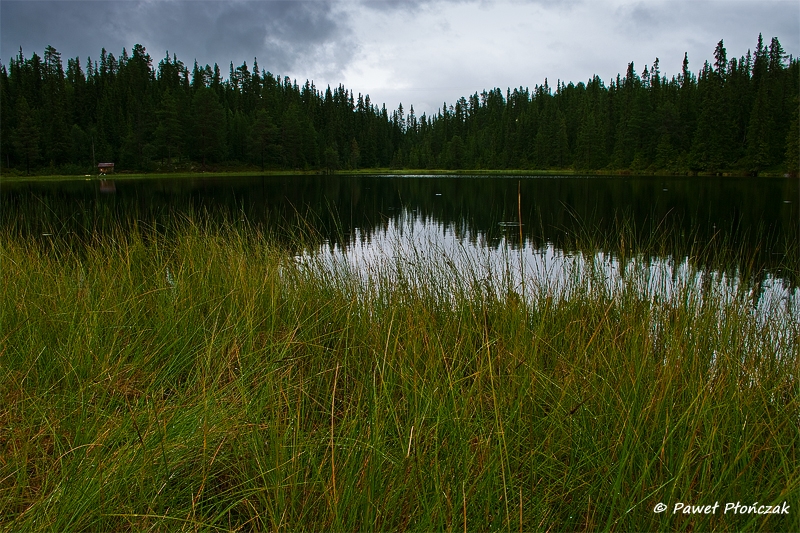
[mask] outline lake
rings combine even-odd
[[[670,280],[710,277],[741,290],[741,282],[758,294],[796,295],[798,284],[798,244],[800,233],[800,181],[790,178],[686,177],[462,176],[337,175],[333,176],[277,176],[95,180],[4,183],[0,189],[1,222],[42,241],[95,239],[116,224],[142,224],[158,227],[171,218],[200,214],[212,224],[245,223],[256,226],[294,247],[301,236],[305,248],[292,251],[299,257],[315,255],[367,271],[375,262],[421,260],[433,251],[447,256],[461,266],[479,264],[488,272],[517,264],[508,282],[520,286],[528,276],[531,283],[558,283],[591,265],[598,266],[611,285],[619,284],[622,276],[632,265],[646,265],[646,286],[662,286],[669,293]]]

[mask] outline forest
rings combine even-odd
[[[767,44],[760,34],[754,52],[730,60],[722,39],[697,73],[691,70],[685,54],[681,73],[670,76],[661,73],[658,58],[638,72],[633,63],[606,84],[596,75],[584,83],[545,82],[532,88],[494,89],[462,97],[428,117],[402,105],[390,111],[342,85],[322,90],[307,80],[304,85],[259,68],[257,60],[231,68],[225,80],[218,65],[188,66],[169,52],[156,66],[144,47],[138,44],[116,56],[103,49],[98,60],[66,59],[66,71],[60,53],[52,45],[27,59],[22,51],[6,65],[0,63],[0,166],[4,174],[83,174],[95,171],[98,162],[114,162],[118,171],[153,172],[216,170],[351,170],[368,168],[419,169],[573,170],[591,172],[750,174],[797,172],[800,146],[799,116],[800,60],[787,55],[776,36]]]

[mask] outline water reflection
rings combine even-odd
[[[104,194],[116,194],[116,186],[114,180],[110,180],[101,179],[99,182],[99,191]]]
[[[440,232],[450,232],[486,249],[522,249],[522,255],[549,248],[568,257],[593,257],[597,252],[624,265],[635,255],[682,262],[685,258],[694,268],[767,281],[771,275],[792,286],[800,284],[798,245],[800,238],[799,182],[795,179],[772,179],[693,177],[458,177],[338,176],[274,176],[84,181],[3,183],[0,189],[0,226],[19,233],[38,236],[48,233],[65,240],[90,243],[111,230],[146,227],[166,232],[187,219],[201,220],[207,228],[242,223],[256,227],[290,248],[298,246],[298,238],[312,248],[322,242],[345,249],[359,243],[380,243],[388,228],[403,232],[410,216]]]
[[[297,256],[297,260],[308,266],[361,279],[364,287],[380,287],[385,284],[401,284],[413,290],[421,290],[432,283],[440,287],[450,285],[442,296],[454,298],[458,290],[464,291],[464,278],[472,286],[501,297],[511,291],[533,306],[542,296],[555,300],[568,300],[581,291],[616,300],[626,294],[653,302],[659,308],[680,306],[699,307],[711,302],[720,310],[718,320],[726,321],[725,310],[742,308],[760,331],[762,341],[774,346],[787,346],[783,353],[790,353],[800,331],[800,288],[768,272],[763,277],[746,277],[737,271],[705,269],[692,264],[688,256],[655,256],[639,253],[626,258],[600,250],[564,250],[549,242],[540,243],[526,238],[521,245],[516,235],[511,234],[489,239],[483,232],[457,225],[433,221],[410,210],[402,210],[396,217],[386,220],[379,229],[367,232],[356,229],[347,243],[331,241]]]
[[[63,246],[88,247],[138,231],[145,241],[154,232],[170,234],[192,220],[201,231],[215,232],[222,227],[245,227],[269,236],[304,263],[321,268],[346,271],[348,279],[360,279],[368,289],[384,282],[422,287],[434,280],[443,302],[468,288],[516,294],[534,304],[537,297],[569,299],[578,291],[603,292],[609,299],[631,294],[655,302],[657,310],[675,307],[736,302],[731,308],[748,316],[745,322],[758,328],[758,339],[797,357],[800,322],[800,252],[800,190],[797,179],[696,178],[463,177],[337,176],[260,176],[256,177],[0,183],[0,229],[39,242],[45,252]]]

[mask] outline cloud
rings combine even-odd
[[[98,55],[102,47],[116,54],[136,43],[144,45],[152,56],[159,58],[168,50],[188,64],[196,58],[200,64],[219,62],[222,70],[231,60],[236,66],[257,56],[261,66],[276,72],[300,72],[321,69],[328,75],[340,73],[357,46],[355,39],[349,36],[345,23],[337,14],[337,3],[324,1],[80,1],[31,1],[3,0],[0,4],[0,51],[5,62],[20,48],[40,53],[47,44],[52,45],[68,57]]]
[[[715,44],[722,39],[731,58],[744,55],[748,49],[754,50],[759,32],[763,34],[766,41],[778,35],[785,49],[792,51],[800,50],[800,21],[797,3],[783,0],[765,0],[754,2],[738,0],[714,1],[663,0],[625,2],[618,0],[612,30],[615,35],[623,37],[617,41],[639,46],[631,56],[641,56],[641,52],[646,51],[651,55],[650,62],[656,55],[668,63],[662,63],[662,71],[672,73],[678,72],[684,52],[688,52],[691,69],[696,72],[701,68],[703,60],[711,59]]]
[[[490,8],[496,2],[492,0],[360,0],[357,5],[365,7],[372,10],[381,11],[396,11],[413,12],[422,7],[440,7],[447,4],[475,4]],[[517,4],[538,4],[544,7],[552,9],[569,9],[588,0],[512,0]]]
[[[796,0],[403,0],[222,1],[154,0],[40,0],[1,0],[0,5],[0,60],[7,62],[22,45],[27,57],[51,44],[66,57],[98,57],[102,46],[116,55],[137,42],[145,46],[156,64],[167,50],[189,65],[196,59],[201,65],[218,63],[225,77],[230,62],[237,66],[258,57],[259,67],[304,82],[307,78],[319,86],[343,84],[394,110],[401,101],[407,109],[413,103],[418,114],[435,112],[442,104],[485,89],[527,86],[558,80],[585,83],[594,73],[608,83],[633,60],[637,73],[659,56],[662,74],[678,74],[684,54],[688,51],[691,71],[697,72],[712,55],[716,43],[723,38],[730,57],[738,57],[754,47],[759,32],[763,32],[766,41],[777,35],[788,54],[800,52],[800,29]]]
[[[607,83],[634,61],[637,73],[659,56],[662,74],[670,76],[679,73],[684,52],[688,52],[692,71],[697,72],[712,55],[716,43],[723,38],[730,57],[738,57],[754,47],[759,31],[768,39],[777,34],[788,53],[796,53],[800,48],[800,34],[796,4],[787,1],[611,0],[556,2],[501,0],[490,2],[451,0],[417,0],[404,9],[399,2],[372,2],[367,9],[356,9],[360,4],[351,4],[350,23],[360,41],[361,54],[353,58],[345,72],[345,85],[372,96],[372,102],[385,102],[394,109],[401,100],[406,108],[413,103],[417,112],[435,112],[442,104],[485,89],[540,85],[546,77],[552,87],[557,79],[579,83],[597,74]]]

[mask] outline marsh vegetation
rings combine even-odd
[[[345,200],[329,204],[327,211],[259,214],[238,200],[212,206],[128,197],[120,185],[115,198],[5,194],[0,228],[3,280],[0,304],[0,522],[7,530],[596,530],[797,529],[800,341],[797,227],[770,219],[757,231],[712,233],[621,216],[613,233],[594,221],[547,238],[552,220],[542,213],[537,231],[550,246],[535,245],[527,232],[520,246],[519,225],[500,228],[488,244],[470,248],[472,230],[447,223],[421,235],[413,226],[428,215],[411,201],[397,218],[384,204],[378,229],[365,236],[349,223]],[[674,502],[791,504],[789,516],[671,514]],[[551,249],[549,269],[558,283],[537,276],[525,259]],[[506,180],[511,196],[501,222],[518,213],[518,181]],[[359,255],[357,242],[398,243],[401,248],[377,247]],[[426,191],[432,180],[400,183]],[[658,501],[671,506],[665,514],[652,512]],[[671,288],[653,295],[651,283]]]

